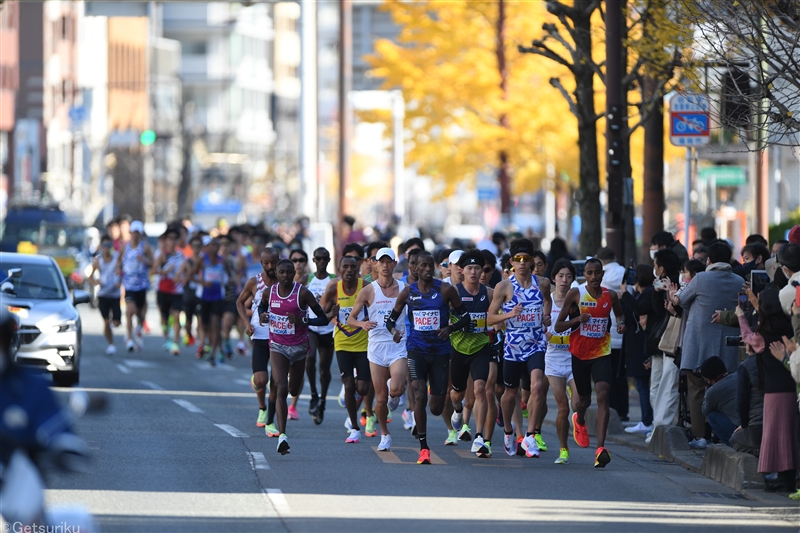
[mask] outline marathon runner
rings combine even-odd
[[[585,448],[591,444],[585,423],[585,411],[591,404],[592,380],[594,380],[598,406],[597,413],[597,433],[598,445],[595,455],[595,468],[604,468],[610,461],[610,454],[604,446],[608,423],[609,411],[608,395],[613,375],[610,356],[611,351],[610,316],[613,310],[617,323],[617,331],[623,335],[625,331],[624,317],[617,293],[601,287],[604,272],[602,262],[596,258],[586,259],[584,267],[586,284],[568,291],[554,329],[557,334],[571,330],[569,349],[572,355],[572,369],[579,398],[573,418],[573,436],[578,445]]]
[[[92,271],[88,278],[93,285],[99,285],[98,294],[98,307],[104,322],[104,329],[103,333],[108,345],[105,352],[108,356],[117,353],[113,338],[112,327],[119,327],[121,323],[120,291],[121,279],[117,269],[117,253],[113,248],[113,239],[106,233],[101,238],[100,247],[102,252],[94,258]],[[95,281],[94,273],[99,272],[99,280]]]
[[[231,275],[226,264],[219,255],[219,240],[206,236],[203,240],[205,247],[205,253],[203,259],[196,264],[193,275],[194,281],[199,285],[199,297],[201,301],[201,318],[204,336],[208,339],[209,347],[209,362],[214,367],[217,362],[217,354],[221,347],[221,340],[220,333],[222,316],[224,309],[224,287]],[[204,356],[206,348],[205,338],[200,338],[196,355],[199,360]],[[224,360],[220,352],[220,363]]]
[[[157,303],[160,313],[162,330],[165,341],[163,348],[176,356],[180,355],[180,314],[183,308],[184,292],[182,272],[182,267],[185,260],[182,251],[178,250],[176,245],[180,234],[176,228],[168,228],[163,236],[165,242],[164,249],[155,262],[153,273],[159,276],[157,295]],[[173,339],[169,339],[170,318],[172,319]]]
[[[236,302],[238,314],[241,319],[247,322],[246,334],[250,337],[252,348],[252,370],[251,385],[256,394],[259,406],[259,414],[256,422],[257,427],[265,427],[265,431],[268,437],[276,437],[280,435],[274,425],[275,405],[275,399],[271,397],[268,412],[266,401],[266,388],[269,378],[269,361],[270,357],[269,342],[269,326],[260,324],[258,309],[264,297],[265,290],[268,297],[270,288],[277,283],[276,273],[275,269],[279,258],[279,252],[273,248],[267,248],[260,253],[262,271],[254,277],[248,279]],[[247,300],[251,301],[250,305],[251,317],[247,316]],[[273,397],[272,390],[278,391],[273,386],[270,392]]]
[[[406,252],[407,260],[407,274],[401,277],[399,281],[403,281],[407,285],[418,281],[417,262],[417,255],[425,250],[420,247],[414,247]],[[416,424],[414,415],[415,409],[415,396],[412,392],[407,394],[408,403],[402,415],[404,423],[404,429],[411,430],[413,435],[417,436]],[[410,320],[407,313],[405,317],[406,326],[405,331],[410,333],[411,327]],[[411,377],[407,370],[407,379],[408,389],[410,389]],[[446,270],[449,276],[449,263]]]
[[[306,252],[300,248],[290,250],[289,259],[294,265],[296,272],[294,281],[305,287],[309,279],[308,264],[308,256]],[[297,406],[299,399],[299,394],[293,395],[292,400],[288,408],[288,420],[299,420],[299,414],[297,410]],[[302,391],[303,385],[301,382],[300,389]]]
[[[358,276],[359,272],[358,263],[355,257],[345,255],[340,259],[339,266],[340,280],[327,286],[322,299],[322,309],[327,313],[334,313],[336,318],[334,334],[334,343],[341,380],[345,387],[345,402],[350,421],[349,434],[346,443],[358,443],[361,436],[358,415],[358,403],[356,397],[356,392],[362,397],[367,396],[371,383],[370,366],[367,358],[368,332],[362,328],[348,325],[348,320],[354,309],[357,297],[364,285],[363,279]],[[365,436],[374,437],[377,433],[374,427],[374,417],[370,416],[366,421]],[[366,313],[362,311],[356,318],[362,319],[366,318]],[[353,375],[356,370],[357,376]]]
[[[190,238],[189,244],[191,249],[191,255],[187,257],[182,266],[181,273],[181,279],[188,280],[185,284],[184,291],[184,295],[183,308],[185,316],[185,322],[184,326],[186,334],[184,341],[184,345],[189,346],[194,346],[195,342],[195,338],[192,334],[192,326],[194,317],[197,316],[197,337],[202,340],[203,336],[202,329],[202,322],[200,319],[200,300],[197,294],[198,290],[198,286],[193,278],[196,265],[202,261],[202,237],[195,235]]]
[[[379,249],[371,260],[372,266],[371,273],[378,278],[359,292],[346,324],[352,327],[368,331],[368,341],[367,356],[376,397],[375,411],[381,431],[381,440],[377,451],[390,451],[392,441],[387,422],[388,413],[396,409],[405,390],[408,369],[405,343],[400,343],[405,331],[396,329],[391,333],[387,328],[387,323],[398,296],[405,286],[404,282],[394,279],[393,273],[397,263],[394,251],[387,246]],[[361,316],[363,308],[367,308],[369,318],[359,321],[356,317]],[[405,308],[399,318],[401,323],[405,324]]]
[[[234,351],[231,339],[231,333],[235,325],[239,334],[239,342],[236,350],[243,356],[246,352],[246,347],[243,341],[245,332],[244,323],[239,321],[236,301],[237,301],[243,282],[242,278],[246,270],[246,261],[240,250],[235,245],[231,237],[226,235],[220,237],[220,249],[222,261],[227,265],[227,269],[230,274],[227,282],[224,286],[224,299],[221,330],[222,352],[226,357],[231,358]]]
[[[541,392],[536,407],[536,416],[533,422],[535,440],[541,452],[547,452],[547,446],[542,436],[541,431],[542,425],[547,414],[548,409],[546,400],[549,389],[549,381],[545,376],[541,381]],[[532,270],[537,279],[546,279],[550,281],[546,276],[547,267],[546,256],[541,250],[536,250],[533,255],[533,265]],[[526,408],[523,412],[523,416],[528,417],[529,421],[533,410],[529,410],[530,392],[523,390],[523,402]],[[549,327],[552,328],[552,312],[551,310],[551,322]]]
[[[574,411],[579,396],[575,386],[572,368],[572,357],[569,351],[569,334],[560,334],[555,332],[555,327],[566,296],[576,277],[576,269],[569,259],[560,259],[555,262],[552,271],[553,281],[555,288],[552,294],[551,325],[547,333],[547,350],[545,354],[545,373],[558,406],[558,411],[556,419],[556,427],[560,445],[559,457],[555,460],[555,464],[569,464],[568,432],[569,428],[570,400],[567,393],[567,386],[571,389],[571,396]]]
[[[430,387],[430,411],[433,416],[439,416],[443,412],[447,391],[449,358],[451,347],[449,337],[453,332],[468,327],[470,323],[470,316],[460,299],[457,291],[453,286],[434,279],[434,258],[429,252],[424,251],[417,254],[417,272],[420,279],[401,291],[387,323],[387,329],[394,334],[398,320],[406,305],[412,326],[407,339],[408,365],[415,401],[415,417],[420,445],[418,464],[430,464],[430,452],[427,441],[426,429],[427,425],[428,383]],[[460,317],[455,324],[449,324],[450,308]]]
[[[290,393],[294,396],[299,395],[303,382],[305,362],[309,350],[308,325],[326,325],[329,320],[311,292],[298,283],[294,281],[295,271],[294,264],[285,258],[277,262],[276,273],[277,283],[271,286],[267,303],[263,298],[259,310],[259,321],[262,326],[267,318],[269,325],[270,351],[276,402],[277,424],[279,435],[277,451],[283,455],[289,453],[289,446],[286,434],[287,410],[287,397]],[[309,320],[307,314],[309,307],[316,313],[316,319]]]
[[[147,307],[147,291],[150,286],[148,273],[154,259],[152,249],[143,237],[144,231],[143,223],[137,220],[130,223],[130,239],[124,246],[122,253],[118,254],[118,262],[117,267],[122,276],[122,284],[125,289],[127,342],[126,347],[129,352],[140,349],[142,344],[142,334]],[[135,331],[135,341],[133,322],[135,316],[138,322]]]
[[[331,381],[331,366],[334,349],[333,337],[334,325],[330,324],[325,326],[309,326],[309,334],[311,350],[306,360],[306,372],[311,393],[311,398],[308,411],[318,426],[323,422],[327,392]],[[316,272],[309,275],[306,287],[315,297],[319,303],[330,280],[336,277],[327,271],[331,256],[329,251],[322,246],[313,251],[312,257],[316,267]],[[316,386],[316,356],[319,352],[319,367],[320,395]],[[313,312],[309,310],[309,319],[315,318]]]
[[[503,377],[505,388],[501,401],[502,410],[504,414],[504,448],[507,454],[512,456],[517,454],[517,442],[514,438],[510,415],[519,403],[518,394],[521,380],[523,389],[532,391],[534,408],[529,416],[528,431],[521,444],[528,457],[539,457],[539,449],[534,435],[537,405],[537,400],[541,394],[544,376],[546,343],[545,332],[551,321],[550,316],[551,306],[549,281],[532,274],[534,246],[529,239],[516,239],[510,243],[511,263],[515,272],[509,278],[496,286],[488,317],[489,326],[505,321],[506,325],[503,366]],[[502,308],[503,314],[497,314]]]

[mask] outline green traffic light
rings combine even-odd
[[[150,146],[155,142],[156,138],[156,133],[152,130],[146,130],[141,133],[140,138],[140,143],[144,146]]]

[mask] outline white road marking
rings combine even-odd
[[[279,515],[283,515],[290,514],[291,512],[288,502],[280,489],[265,489],[267,497],[272,504]]]
[[[250,386],[251,384],[250,380],[238,379],[236,380],[234,380],[234,382],[240,385]]]
[[[117,368],[122,372],[126,374],[130,374],[131,371],[125,366],[121,364],[116,364]]]
[[[153,382],[149,381],[141,380],[140,382],[147,387],[154,390],[164,390],[164,388]]]
[[[263,453],[261,452],[247,452],[250,457],[251,461],[251,465],[254,470],[270,470],[270,467]]]
[[[196,406],[190,402],[186,400],[180,399],[173,399],[172,401],[178,405],[182,407],[188,411],[194,413],[203,413],[204,411]]]
[[[234,437],[245,438],[249,437],[249,435],[243,432],[232,426],[225,424],[213,424],[217,427],[221,429],[230,435]]]
[[[158,364],[147,361],[131,359],[127,359],[122,362],[126,365],[131,368],[153,368],[159,366]]]

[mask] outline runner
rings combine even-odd
[[[484,437],[485,425],[494,425],[494,416],[487,419],[486,385],[489,375],[491,355],[487,330],[487,315],[494,292],[479,282],[485,262],[483,255],[477,250],[471,250],[460,256],[456,268],[466,278],[455,286],[470,317],[470,326],[464,331],[455,331],[450,338],[452,344],[450,373],[452,385],[450,396],[454,411],[452,418],[453,427],[469,432],[469,427],[464,421],[462,403],[464,399],[470,375],[474,393],[476,432],[471,451],[485,457],[490,451],[485,444]],[[455,268],[450,272],[455,277]]]
[[[126,347],[129,352],[141,349],[142,343],[142,335],[147,307],[147,294],[150,284],[148,275],[149,269],[153,264],[153,251],[143,237],[144,229],[141,221],[135,220],[130,225],[130,241],[125,243],[122,253],[118,254],[118,260],[117,267],[122,276],[122,284],[125,289],[127,342]],[[133,322],[135,316],[138,322],[135,331],[135,341]]]
[[[555,286],[552,296],[551,320],[552,324],[547,333],[547,350],[545,354],[545,373],[558,406],[558,411],[556,419],[556,427],[560,445],[559,457],[555,460],[555,464],[569,464],[568,432],[569,428],[570,400],[567,394],[567,386],[569,386],[574,409],[579,396],[576,390],[572,369],[572,361],[569,349],[569,335],[556,333],[554,328],[568,292],[577,275],[574,265],[567,259],[560,259],[555,262],[552,270],[553,282]]]
[[[406,287],[403,282],[394,279],[393,272],[397,265],[395,254],[391,248],[383,247],[371,258],[372,268],[371,273],[378,278],[360,291],[347,322],[349,326],[368,331],[368,341],[367,356],[376,397],[375,411],[381,431],[381,440],[377,451],[390,451],[392,441],[387,422],[389,412],[396,409],[405,390],[408,369],[405,343],[401,343],[404,331],[396,329],[391,333],[387,328],[388,318],[395,306],[398,295]],[[370,318],[361,321],[356,320],[366,306]],[[398,319],[404,319],[405,308]]]
[[[548,411],[547,402],[547,394],[549,390],[549,382],[546,377],[541,380],[541,391],[536,408],[537,417],[534,420],[534,436],[538,447],[541,452],[547,452],[547,446],[541,434],[541,428]],[[545,272],[547,271],[546,255],[540,250],[536,250],[533,255],[533,265],[532,269],[533,273],[539,279],[546,279],[550,281],[546,276]],[[528,408],[530,393],[523,390],[523,401],[525,408],[522,415],[530,419],[529,406]],[[550,329],[552,327],[552,311]]]
[[[119,327],[121,323],[120,288],[121,280],[117,270],[117,254],[113,248],[113,241],[107,233],[101,237],[101,253],[94,257],[92,271],[88,278],[92,285],[99,285],[98,294],[98,307],[104,322],[104,336],[108,344],[105,353],[110,356],[116,353],[113,337],[112,327]],[[99,272],[99,281],[95,280],[94,273]]]
[[[551,306],[549,281],[532,274],[534,246],[529,239],[516,239],[510,244],[511,261],[514,271],[510,278],[496,286],[488,317],[489,326],[505,321],[506,327],[503,367],[503,377],[505,388],[501,401],[504,418],[504,448],[507,454],[512,456],[517,454],[517,442],[514,438],[510,415],[519,403],[518,394],[521,380],[523,389],[532,391],[534,399],[533,412],[529,414],[528,431],[521,444],[528,457],[539,457],[539,449],[534,436],[537,405],[537,400],[541,394],[545,365],[544,354],[546,347],[545,330],[551,324],[550,316]],[[497,314],[502,308],[503,314]]]
[[[219,238],[220,242],[220,255],[230,275],[224,287],[224,299],[221,331],[222,353],[230,359],[233,355],[234,349],[231,339],[231,331],[236,325],[240,340],[236,350],[243,356],[247,351],[242,340],[245,335],[245,325],[239,319],[236,303],[243,284],[242,278],[246,271],[246,262],[241,250],[234,246],[234,241],[227,235]]]
[[[358,276],[359,270],[356,258],[344,255],[339,262],[340,281],[328,285],[322,299],[322,309],[327,313],[334,313],[337,319],[333,337],[341,380],[345,387],[345,402],[350,421],[349,434],[346,443],[358,443],[360,439],[360,431],[356,393],[363,397],[367,396],[371,380],[370,369],[367,357],[368,333],[363,328],[348,325],[348,319],[353,312],[357,297],[365,283]],[[376,436],[373,417],[371,415],[366,421],[366,436],[372,437]],[[362,311],[356,318],[365,319],[367,314]],[[354,370],[358,372],[354,378]]]
[[[419,247],[410,249],[407,253],[407,274],[401,277],[399,281],[403,281],[407,285],[418,281],[417,262],[417,255],[425,250]],[[414,415],[415,409],[415,395],[408,392],[407,397],[408,403],[402,415],[404,423],[404,429],[412,431],[412,435],[416,437],[417,433],[416,424]],[[409,317],[407,313],[405,317],[406,326],[405,331],[410,333],[411,327]],[[407,390],[411,388],[411,378],[407,367]],[[448,262],[447,271],[449,276],[449,264]]]
[[[221,320],[224,309],[224,295],[223,288],[231,277],[226,264],[219,255],[219,241],[207,236],[203,241],[206,246],[204,258],[196,264],[193,276],[194,280],[199,286],[201,305],[201,318],[204,334],[209,343],[209,362],[214,367],[217,362],[217,354],[221,347],[220,331],[221,327]],[[205,338],[200,338],[196,355],[199,360],[205,353]],[[224,361],[221,352],[219,363]]]
[[[304,286],[308,283],[309,279],[308,255],[305,251],[299,248],[295,248],[290,251],[289,255],[289,259],[295,267],[296,272],[294,281]],[[299,414],[297,410],[297,405],[299,401],[299,392],[298,395],[293,395],[290,405],[288,407],[288,420],[299,420]],[[301,382],[300,388],[301,392],[304,385]]]
[[[333,340],[334,324],[323,326],[309,326],[309,334],[311,350],[306,360],[306,372],[311,392],[311,398],[308,411],[317,426],[323,422],[327,392],[331,381],[331,366],[334,348]],[[313,261],[316,266],[316,272],[309,275],[306,286],[314,295],[317,301],[320,301],[330,280],[335,278],[335,274],[327,272],[331,257],[330,253],[325,247],[319,247],[312,253]],[[319,352],[319,363],[320,397],[316,385],[316,356]],[[313,312],[309,310],[309,319],[315,318]]]
[[[268,248],[260,253],[262,272],[247,280],[245,285],[237,300],[237,310],[240,318],[248,323],[246,334],[251,338],[252,352],[252,369],[251,386],[256,394],[259,406],[259,414],[256,422],[257,427],[265,427],[265,431],[268,437],[280,436],[274,425],[275,401],[271,396],[268,413],[266,401],[266,388],[269,378],[269,326],[260,324],[258,309],[263,299],[265,291],[269,291],[273,285],[277,282],[275,269],[279,258],[278,252],[273,248]],[[251,300],[250,308],[251,316],[247,316],[247,300]]]
[[[283,455],[288,454],[290,449],[286,434],[287,412],[287,394],[299,395],[303,382],[305,362],[309,349],[308,334],[308,324],[324,326],[330,321],[311,292],[293,280],[296,274],[294,264],[288,260],[284,259],[277,262],[276,271],[277,283],[271,286],[266,308],[263,298],[258,310],[260,324],[263,325],[265,317],[269,321],[271,362],[273,374],[272,380],[276,401],[277,427],[279,434],[277,451]],[[315,319],[309,320],[306,313],[310,307],[316,315]]]
[[[163,349],[176,356],[180,355],[180,314],[183,307],[184,291],[182,274],[184,259],[183,253],[176,246],[180,235],[176,228],[168,228],[163,236],[165,243],[163,253],[159,255],[153,268],[153,273],[159,276],[157,295],[157,302],[161,318],[161,325],[165,342]],[[172,329],[172,341],[169,337],[170,321]]]
[[[200,300],[197,294],[198,290],[198,285],[193,279],[193,273],[197,264],[202,261],[202,237],[196,235],[191,237],[189,242],[191,254],[184,262],[181,269],[181,279],[188,280],[185,285],[183,307],[185,318],[184,328],[186,333],[183,343],[186,346],[194,346],[195,342],[195,338],[192,334],[192,326],[194,317],[198,316],[197,325],[197,336],[202,340],[203,337],[200,316]]]
[[[611,352],[610,317],[612,309],[617,321],[617,331],[623,335],[625,331],[624,316],[616,293],[601,287],[604,272],[602,262],[596,258],[589,258],[583,267],[586,284],[568,291],[554,328],[556,333],[572,330],[570,337],[570,351],[572,355],[572,369],[579,398],[573,418],[573,436],[578,445],[585,448],[591,445],[585,423],[585,411],[591,405],[592,379],[594,380],[598,406],[597,413],[597,433],[598,445],[595,455],[595,468],[604,468],[610,461],[610,455],[604,445],[608,423],[609,411],[608,395],[613,372],[609,356]]]
[[[447,392],[449,356],[451,348],[449,337],[453,332],[468,327],[470,323],[470,316],[453,286],[434,279],[434,258],[428,251],[417,253],[417,272],[420,280],[401,290],[387,324],[387,329],[395,334],[397,322],[406,304],[412,326],[407,341],[408,365],[415,401],[415,417],[420,445],[418,464],[430,464],[430,452],[426,438],[428,393],[428,383],[430,387],[430,411],[433,416],[439,416],[443,411]],[[455,324],[449,324],[450,308],[460,317]]]

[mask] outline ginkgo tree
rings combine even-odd
[[[452,193],[463,182],[473,182],[479,173],[496,173],[501,187],[501,212],[508,216],[511,206],[510,195],[540,188],[549,164],[569,175],[577,175],[578,160],[577,131],[563,120],[570,114],[567,104],[547,82],[559,69],[543,62],[532,62],[517,50],[517,45],[536,31],[547,14],[541,2],[473,1],[443,2],[407,2],[389,0],[384,5],[400,29],[396,42],[385,39],[375,42],[375,53],[367,58],[372,67],[371,75],[382,78],[384,88],[402,90],[406,102],[405,121],[407,160],[421,174],[432,176],[444,184],[444,194]]]

